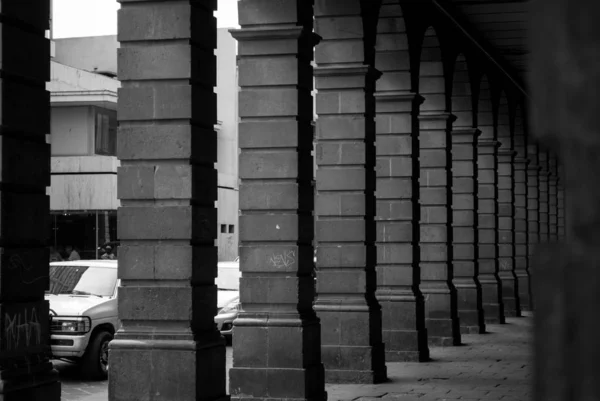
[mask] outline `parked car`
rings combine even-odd
[[[117,297],[117,289],[119,281],[117,275],[117,260],[80,260],[50,263],[50,288],[45,295],[50,304],[50,317],[51,351],[54,358],[61,359],[80,364],[83,375],[91,379],[105,379],[108,373],[108,345],[118,328]],[[218,328],[227,339],[231,340],[233,320],[237,317],[239,306],[239,262],[219,262],[219,275],[216,281],[218,288],[218,313],[214,320]]]
[[[232,340],[233,322],[236,319],[240,309],[239,294],[239,280],[240,276],[239,263],[239,258],[231,262],[218,262],[218,276],[216,280],[216,284],[218,289],[218,312],[215,321],[219,330],[230,344]]]
[[[50,289],[45,295],[50,304],[51,323],[50,327],[51,341],[51,350],[54,357],[80,363],[82,372],[85,377],[93,379],[106,378],[108,370],[108,344],[112,339],[118,327],[117,302],[117,260],[92,261],[86,260],[56,262],[50,263]]]

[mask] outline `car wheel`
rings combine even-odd
[[[113,339],[113,335],[106,331],[101,331],[96,333],[90,342],[82,359],[82,373],[85,378],[97,380],[100,379],[106,379],[108,376],[108,344]]]

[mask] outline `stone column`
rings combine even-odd
[[[451,199],[452,172],[451,139],[450,134],[454,117],[449,113],[430,112],[426,114],[422,112],[419,116],[420,130],[419,139],[420,155],[420,203],[421,207],[420,222],[420,246],[421,290],[425,298],[426,325],[430,344],[440,346],[457,345],[461,344],[460,325],[458,314],[456,289],[453,284],[452,247],[453,241]]]
[[[518,297],[517,281],[515,273],[514,242],[514,184],[513,180],[514,176],[514,160],[517,153],[510,149],[504,149],[501,147],[498,152],[498,247],[499,277],[501,281],[505,316],[520,316],[520,307]]]
[[[539,197],[540,193],[539,182],[539,173],[540,169],[538,151],[538,145],[529,137],[527,148],[527,156],[530,162],[527,167],[527,220],[528,234],[527,238],[528,244],[528,256],[530,263],[534,256],[539,243],[539,232],[540,228],[539,219]],[[530,275],[530,286],[531,292],[530,307],[532,311],[535,305],[534,288],[533,282],[535,281],[534,272],[530,265],[529,273]]]
[[[49,305],[44,299],[44,292],[49,288],[48,251],[49,199],[45,192],[50,183],[50,147],[45,137],[50,133],[50,97],[44,86],[50,78],[50,45],[44,34],[49,27],[49,1],[41,1],[27,4],[2,0],[0,4],[2,23],[0,44],[2,83],[0,90],[2,110],[0,121],[2,131],[0,151],[1,214],[0,239],[0,322],[2,335],[0,339],[0,399],[9,401],[28,400],[60,400],[61,390],[58,375],[50,362]]]
[[[557,199],[557,216],[558,238],[559,241],[563,241],[565,238],[566,221],[565,220],[565,177],[563,164],[559,163],[557,168],[558,172]]]
[[[493,126],[480,126],[482,134],[477,144],[478,160],[478,174],[477,178],[478,188],[478,218],[477,222],[478,232],[478,257],[479,279],[482,289],[482,300],[485,316],[485,322],[489,324],[504,323],[504,305],[502,299],[502,289],[498,275],[497,227],[498,213],[497,192],[498,192],[496,175],[497,163],[498,142],[493,139]]]
[[[509,125],[508,108],[505,104],[500,104],[499,111],[497,135],[500,146],[498,153],[497,183],[498,187],[498,247],[499,277],[501,281],[505,316],[520,316],[520,308],[518,298],[517,280],[515,275],[514,238],[515,229],[514,224],[515,207],[514,202],[514,162],[516,154],[513,142],[513,134]]]
[[[386,380],[385,352],[382,340],[381,308],[375,296],[376,278],[375,171],[375,100],[373,94],[379,73],[372,66],[374,45],[373,14],[361,9],[361,1],[318,0],[315,7],[316,31],[324,39],[316,50],[316,54],[317,124],[316,226],[318,248],[317,253],[317,297],[314,307],[321,319],[322,329],[322,356],[326,371],[326,381],[340,383],[374,383]],[[371,7],[378,2],[370,2]]]
[[[230,374],[230,391],[232,399],[242,400],[305,399],[326,400],[324,388],[324,370],[321,360],[320,322],[312,308],[314,296],[313,227],[313,159],[311,155],[313,140],[312,62],[313,50],[318,38],[313,32],[313,7],[311,1],[297,0],[285,2],[273,9],[271,3],[260,0],[243,0],[238,3],[241,30],[231,31],[239,44],[239,92],[240,200],[240,266],[242,274],[240,281],[240,295],[242,311],[234,323],[233,346],[234,361]]]
[[[383,319],[383,340],[386,346],[386,361],[425,361],[429,359],[423,297],[418,287],[420,280],[418,234],[419,230],[418,175],[419,170],[418,157],[418,130],[415,125],[416,115],[412,110],[417,110],[423,98],[415,94],[390,91],[383,91],[377,93],[377,209],[377,298],[382,307]]]
[[[515,271],[517,283],[519,303],[522,310],[531,310],[531,295],[529,271],[528,238],[528,221],[527,198],[528,194],[527,181],[527,172],[528,160],[526,157],[526,146],[519,146],[517,155],[514,162],[514,196],[515,218]]]
[[[457,305],[462,333],[485,333],[485,326],[480,284],[478,276],[477,257],[477,231],[475,225],[476,221],[477,189],[476,183],[477,163],[476,143],[481,131],[474,129],[454,129],[451,135],[452,139],[452,194],[453,250],[453,267],[454,277],[453,282],[457,292]]]
[[[538,153],[540,169],[539,174],[539,243],[547,243],[549,240],[549,180],[550,172],[548,155],[547,151],[543,150],[538,147]]]
[[[514,234],[515,252],[515,272],[517,280],[518,296],[521,310],[531,310],[531,293],[529,271],[528,228],[528,211],[527,207],[528,199],[528,167],[529,161],[527,151],[527,134],[525,131],[526,127],[522,109],[518,108],[515,114],[514,129],[514,148],[517,153],[514,162],[514,226],[515,230]]]
[[[554,244],[558,239],[558,183],[559,179],[558,174],[557,158],[554,154],[548,153],[549,160],[548,161],[549,171],[548,194],[549,198],[548,203],[548,214],[549,236],[549,241]]]
[[[152,400],[225,400],[225,341],[215,327],[214,318],[217,312],[217,289],[214,282],[217,272],[216,227],[217,174],[215,167],[217,152],[214,125],[216,121],[216,98],[213,88],[216,82],[216,20],[213,16],[213,2],[180,1],[122,1],[118,16],[120,48],[118,54],[120,88],[118,106],[119,129],[118,138],[118,156],[122,163],[118,173],[118,195],[122,206],[118,209],[119,255],[119,318],[122,324],[110,346],[109,397],[110,401],[139,399]]]

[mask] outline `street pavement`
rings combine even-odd
[[[463,346],[430,349],[433,361],[425,363],[387,363],[389,382],[377,385],[327,385],[328,401],[407,401],[480,400],[525,401],[531,399],[531,345],[532,315],[519,318],[507,318],[507,325],[488,325],[488,334],[463,335]],[[77,367],[57,360],[56,365],[62,379],[62,401],[108,401],[108,381],[96,382],[81,381]],[[227,369],[232,366],[232,348],[227,346]]]

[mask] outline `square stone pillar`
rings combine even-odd
[[[424,300],[418,287],[420,281],[418,237],[419,233],[419,222],[418,183],[419,175],[418,152],[418,132],[415,113],[423,99],[416,94],[390,91],[377,92],[377,193],[377,298],[382,307],[383,321],[383,340],[386,346],[386,361],[426,361],[430,358],[425,325]]]
[[[421,114],[419,116],[419,126],[420,198],[420,257],[421,279],[420,287],[425,299],[426,324],[429,344],[439,346],[461,345],[461,336],[457,305],[457,296],[453,281],[453,260],[452,203],[451,190],[452,180],[451,129],[454,116],[447,113]]]
[[[476,184],[477,160],[476,143],[481,131],[474,129],[454,129],[451,134],[452,140],[452,192],[453,268],[454,275],[453,282],[457,292],[457,303],[458,313],[462,334],[485,333],[485,320],[482,302],[482,294],[478,276],[477,250],[478,242],[476,224],[477,188]]]
[[[565,203],[565,180],[564,167],[562,163],[558,163],[557,169],[558,173],[557,194],[557,224],[558,232],[557,234],[559,242],[565,239],[566,228]]]
[[[383,322],[383,340],[385,344],[387,361],[429,361],[429,351],[425,326],[424,299],[418,287],[420,279],[418,238],[419,228],[418,180],[419,176],[418,151],[418,109],[424,98],[410,91],[411,84],[409,47],[404,14],[398,0],[383,0],[378,25],[375,67],[383,74],[376,84],[377,176],[377,298],[382,307]]]
[[[359,1],[347,1],[317,0],[315,9],[316,32],[324,38],[316,50],[317,127],[316,226],[317,238],[317,297],[314,307],[322,321],[322,356],[326,371],[326,381],[332,383],[377,383],[387,379],[382,331],[381,308],[375,296],[376,284],[376,235],[375,212],[376,159],[375,142],[375,81],[381,74],[374,69],[365,53],[369,39],[365,36],[371,27],[365,25],[371,20]]]
[[[312,62],[314,45],[319,41],[313,32],[313,5],[311,1],[295,0],[284,2],[273,8],[271,2],[260,0],[243,0],[238,3],[240,30],[231,31],[239,44],[239,144],[241,151],[239,159],[240,173],[240,266],[242,273],[240,285],[241,312],[233,325],[233,367],[230,371],[230,392],[233,400],[275,400],[327,400],[324,388],[324,370],[321,360],[321,326],[312,306],[314,298],[314,254],[312,241],[314,236],[313,160],[311,153],[313,144],[313,100],[311,94],[313,86]]]
[[[517,280],[515,273],[514,240],[514,213],[515,209],[514,198],[514,161],[516,154],[511,145],[505,148],[501,147],[498,151],[498,167],[497,171],[498,181],[498,251],[499,277],[501,282],[505,316],[520,316],[521,314],[518,296]]]
[[[479,139],[477,145],[478,159],[477,163],[478,207],[477,213],[478,245],[478,257],[479,279],[482,289],[482,300],[485,316],[485,322],[490,324],[504,323],[504,306],[502,298],[502,289],[498,273],[498,238],[497,223],[498,219],[497,180],[496,174],[498,161],[497,156],[499,143],[491,138],[492,127],[479,127],[483,132],[484,128],[488,135]]]
[[[0,228],[0,363],[0,399],[8,401],[33,400],[60,400],[61,389],[57,374],[50,361],[49,304],[44,299],[45,290],[49,289],[48,251],[49,197],[45,194],[50,182],[50,145],[46,142],[50,131],[50,95],[44,87],[50,78],[50,44],[45,35],[50,19],[48,0],[29,3],[1,0],[0,8],[2,18],[0,41],[2,84],[0,88],[0,121],[2,132],[0,139],[0,213],[2,217]]]
[[[554,244],[558,239],[558,182],[559,180],[557,159],[555,155],[549,152],[548,157],[549,174],[548,191],[548,214],[549,236],[549,241]]]
[[[548,152],[538,147],[539,163],[540,167],[539,174],[539,243],[545,243],[549,242],[549,197],[549,190],[550,170]]]
[[[118,53],[120,89],[118,103],[118,156],[122,163],[118,173],[118,196],[122,203],[118,211],[118,231],[120,240],[118,306],[121,325],[110,345],[109,396],[110,401],[133,400],[225,400],[225,341],[216,328],[214,318],[217,312],[217,288],[214,282],[217,272],[217,249],[215,245],[217,225],[217,174],[215,167],[217,153],[216,122],[216,96],[213,89],[216,82],[216,20],[213,16],[217,1],[137,1],[121,0],[118,21],[120,48]]]
[[[527,167],[527,217],[528,235],[527,239],[528,243],[528,255],[530,262],[534,256],[539,243],[540,233],[539,235],[540,225],[539,219],[540,217],[539,208],[540,200],[539,173],[541,168],[539,164],[538,147],[536,143],[528,143],[527,148],[527,156],[530,161]],[[530,280],[530,289],[532,290],[530,302],[530,308],[534,310],[535,299],[533,293],[534,270],[529,268]]]
[[[526,157],[526,147],[524,146],[519,148],[518,154],[514,161],[514,205],[515,217],[514,221],[515,227],[514,239],[515,245],[515,272],[517,280],[518,296],[521,310],[532,310],[531,305],[531,293],[529,272],[528,235],[528,214],[527,205],[528,199],[527,174],[527,168],[529,161]]]

